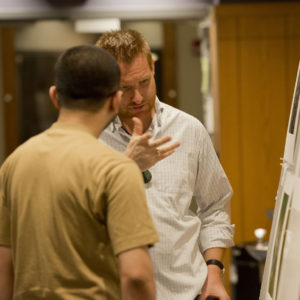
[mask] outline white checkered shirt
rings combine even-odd
[[[230,198],[232,194],[232,189],[215,152],[209,136],[203,125],[195,118],[156,99],[155,108],[156,112],[148,131],[152,132],[154,139],[169,135],[173,141],[179,141],[181,145],[172,155],[161,161],[151,168],[152,180],[145,185],[148,205],[160,237],[160,241],[149,250],[154,264],[157,293],[157,300],[192,300],[200,292],[207,274],[207,268],[202,254],[206,249],[216,247],[232,247],[234,228],[230,221]],[[99,139],[120,152],[124,152],[131,136],[123,129],[118,117],[105,129]],[[189,210],[193,195],[198,206],[197,215]]]

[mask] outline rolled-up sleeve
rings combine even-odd
[[[201,221],[201,229],[199,239],[199,245],[202,253],[209,248],[219,247],[224,248],[233,246],[234,225],[231,224],[230,209],[230,200],[233,192],[228,179],[220,163],[208,134],[205,130],[201,136],[199,150],[198,169],[194,195],[198,206],[197,214]]]

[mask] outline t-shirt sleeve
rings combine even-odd
[[[112,243],[114,254],[119,254],[120,252],[139,247],[152,245],[158,241],[158,235],[153,223],[146,200],[144,185],[141,173],[136,164],[130,161],[122,163],[116,168],[110,172],[110,177],[108,182],[107,199],[107,218],[109,235]]]
[[[9,246],[9,248],[11,243],[10,240],[10,219],[9,210],[7,202],[7,200],[5,197],[4,186],[5,188],[4,177],[4,165],[0,170],[0,245],[5,246]]]

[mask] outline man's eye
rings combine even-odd
[[[146,85],[149,81],[149,79],[146,79],[142,81],[141,82],[142,85]]]

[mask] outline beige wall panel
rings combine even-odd
[[[254,236],[254,229],[258,227],[263,227],[270,230],[271,223],[268,219],[265,214],[266,209],[274,208],[274,203],[278,185],[280,173],[280,159],[283,155],[286,131],[286,119],[287,111],[286,100],[287,88],[285,84],[286,72],[286,65],[285,40],[271,40],[253,40],[241,41],[241,59],[240,63],[241,81],[241,125],[242,131],[241,135],[242,141],[241,145],[243,172],[243,196],[245,215],[245,240],[253,240]]]

